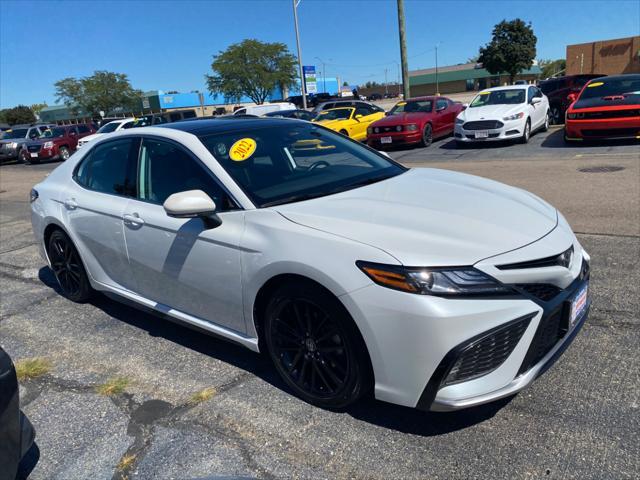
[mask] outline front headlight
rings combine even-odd
[[[524,112],[519,112],[519,113],[504,117],[503,118],[504,121],[508,121],[520,119],[524,117]]]
[[[459,117],[455,119],[455,124],[460,125],[464,124],[465,122],[465,120],[461,118],[459,118]]]
[[[18,147],[18,143],[16,142],[11,142],[9,145],[11,149],[16,149]]]
[[[515,293],[512,289],[480,271],[472,267],[438,268],[410,268],[399,266],[379,264],[357,261],[357,266],[372,280],[379,285],[406,292],[418,294],[440,296],[469,296],[506,295]]]
[[[567,116],[568,119],[583,119],[585,115],[584,114],[583,112],[579,113],[568,113]]]
[[[43,148],[45,149],[49,149],[53,148],[53,143],[52,141],[48,141],[44,143]]]
[[[405,127],[407,131],[416,131],[418,130],[418,126],[415,124],[409,124]]]

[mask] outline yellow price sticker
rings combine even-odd
[[[479,92],[479,95],[488,95],[492,92],[486,91],[482,91],[484,92]]]
[[[603,82],[595,82],[587,85],[587,88],[589,88],[601,86],[605,83]]]
[[[407,102],[401,102],[397,103],[397,106],[401,106],[406,105]]]
[[[251,138],[242,138],[234,143],[231,147],[229,154],[230,159],[234,161],[239,162],[244,161],[251,157],[255,152],[257,145],[255,141]]]

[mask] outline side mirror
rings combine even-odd
[[[463,103],[462,106],[462,110],[466,110],[469,106],[469,103]]]
[[[215,214],[216,208],[215,202],[202,190],[191,190],[171,194],[165,201],[163,205],[164,209],[168,216],[176,218],[202,218],[207,228],[215,228],[221,224],[220,218]]]
[[[364,116],[361,114],[356,114],[354,118],[359,121],[360,121],[360,119]]]
[[[542,102],[542,98],[540,97],[533,97],[531,100],[531,104],[535,104],[534,105]]]
[[[573,103],[577,100],[578,94],[576,93],[571,93],[567,96],[567,100],[571,103]]]
[[[436,109],[436,113],[437,111],[438,113],[443,111],[447,108],[445,107],[444,107],[440,106],[442,107],[437,107]]]

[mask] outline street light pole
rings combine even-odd
[[[409,78],[406,47],[405,28],[404,4],[404,0],[397,0],[398,19],[399,29],[399,35],[401,59],[403,91],[404,99],[410,98]]]
[[[323,83],[323,92],[326,93],[327,93],[326,86],[326,72],[325,61],[321,59],[322,58],[316,56],[314,58],[319,60],[320,61],[322,65]],[[329,59],[329,61],[332,61],[332,59]]]
[[[307,109],[306,93],[306,89],[303,69],[301,51],[298,26],[297,7],[300,0],[292,0],[293,7],[296,38],[298,58],[300,76],[303,107],[303,109]]]
[[[436,91],[436,96],[439,96],[439,91],[438,72],[438,44],[436,44],[435,49],[435,71]]]

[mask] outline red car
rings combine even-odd
[[[372,123],[367,130],[367,144],[373,148],[380,149],[401,145],[419,144],[426,147],[431,144],[434,138],[442,137],[453,133],[456,116],[465,108],[462,104],[440,96],[426,96],[413,98],[399,102],[388,112],[386,117]]]
[[[23,155],[23,160],[28,163],[39,163],[42,159],[53,160],[60,159],[64,161],[77,149],[78,139],[92,134],[96,132],[95,127],[91,124],[77,124],[79,125],[57,126],[44,131],[41,136],[26,143],[26,149]]]
[[[572,102],[566,113],[565,130],[565,141],[579,141],[593,139],[603,139],[640,138],[640,74],[626,74],[628,75],[611,76],[590,80],[578,95],[570,95]]]

